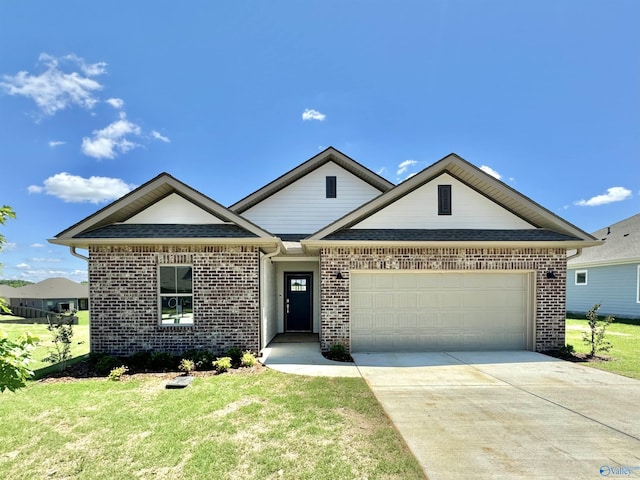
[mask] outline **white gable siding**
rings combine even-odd
[[[375,188],[333,162],[329,162],[313,171],[242,213],[244,217],[266,230],[276,234],[291,233],[302,233],[309,234],[318,230],[379,195],[381,192]],[[326,198],[326,176],[337,176],[337,198]]]
[[[358,229],[392,228],[403,229],[523,229],[532,228],[532,225],[504,209],[500,206],[467,186],[448,174],[444,174],[401,198],[352,227]],[[451,185],[452,215],[438,215],[438,185]]]
[[[124,223],[139,224],[214,224],[225,223],[224,221],[193,204],[175,193],[168,196],[125,221]]]

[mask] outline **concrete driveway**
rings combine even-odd
[[[409,353],[405,354],[383,353],[353,354],[355,363],[430,479],[500,479],[561,478],[572,479],[640,477],[640,381],[608,373],[534,353],[518,352]]]

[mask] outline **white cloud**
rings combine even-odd
[[[47,262],[57,263],[61,262],[61,259],[57,258],[33,257],[35,258],[30,258],[29,261],[36,263],[49,263]]]
[[[119,98],[110,98],[104,101],[113,107],[113,108],[120,109],[124,106],[124,100]]]
[[[33,243],[35,244],[31,244],[30,247],[35,248],[43,248],[44,246],[43,244],[37,243]]]
[[[170,139],[167,137],[162,135],[158,132],[154,130],[151,133],[152,137],[156,139],[160,140],[166,143],[170,143]]]
[[[0,85],[8,94],[23,96],[32,99],[45,115],[53,115],[58,111],[73,106],[78,106],[88,109],[93,108],[98,101],[95,93],[103,88],[101,84],[90,77],[96,76],[106,72],[106,63],[87,64],[83,59],[72,54],[59,59],[44,53],[39,56],[39,62],[46,67],[45,71],[39,74],[31,74],[26,71],[21,71],[14,75],[3,75],[3,80]],[[79,67],[82,73],[76,71],[63,71],[60,64],[71,64],[70,70]]]
[[[303,113],[302,112],[302,117],[303,121],[307,121],[312,120],[322,121],[326,119],[326,115],[316,110],[312,109],[305,109]]]
[[[120,119],[112,123],[103,129],[99,130],[94,130],[92,138],[86,137],[83,138],[81,149],[83,154],[99,159],[107,158],[111,159],[116,157],[118,153],[125,153],[139,146],[126,137],[131,135],[136,136],[141,136],[141,128],[137,125],[127,120],[125,112],[120,112]]]
[[[409,168],[412,167],[418,163],[418,161],[414,160],[405,160],[398,165],[397,175],[400,176],[406,173]]]
[[[490,167],[485,165],[481,165],[479,169],[490,175],[500,180],[502,177],[499,173]]]
[[[607,189],[607,193],[595,196],[587,200],[582,199],[573,203],[574,205],[581,206],[598,206],[625,200],[632,197],[632,192],[624,187],[612,187]]]
[[[37,186],[33,185],[28,187],[29,193],[45,193],[59,198],[68,203],[77,203],[88,202],[97,204],[117,199],[134,189],[136,185],[126,184],[122,179],[114,178],[93,176],[89,178],[84,178],[63,172],[54,175],[48,178],[43,182],[45,186]]]
[[[21,263],[17,265],[16,264],[16,268],[23,269],[29,269],[30,267],[31,266],[25,263]]]
[[[18,245],[14,242],[10,242],[4,241],[6,242],[0,243],[0,249],[4,251],[8,251],[15,250],[17,246]]]
[[[66,144],[66,142],[64,141],[49,141],[48,143],[49,147],[53,148]]]

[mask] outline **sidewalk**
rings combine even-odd
[[[262,356],[259,360],[264,365],[272,369],[286,373],[299,375],[337,377],[362,377],[355,363],[338,362],[327,359],[321,354],[319,342],[293,343],[283,343],[271,342],[268,347],[262,350]]]

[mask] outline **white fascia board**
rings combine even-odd
[[[448,248],[452,247],[457,248],[560,248],[564,249],[583,248],[600,245],[600,241],[573,241],[555,242],[551,241],[537,242],[514,242],[461,241],[457,242],[429,241],[364,241],[342,240],[330,241],[332,240],[302,240],[301,242],[305,249],[317,249],[325,247],[379,247],[383,248],[408,247],[441,248]]]

